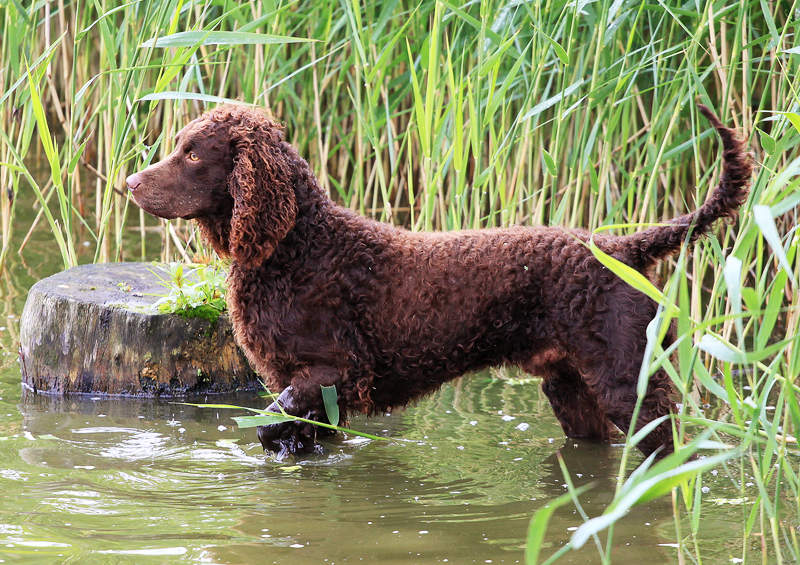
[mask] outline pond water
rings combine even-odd
[[[566,440],[535,379],[489,372],[463,377],[407,409],[372,419],[357,417],[350,424],[355,428],[397,440],[386,442],[337,437],[325,443],[326,454],[282,463],[264,455],[253,430],[237,430],[228,412],[152,400],[40,397],[21,391],[18,361],[18,318],[31,283],[60,269],[60,258],[48,232],[36,232],[21,258],[13,251],[0,280],[3,308],[0,327],[0,562],[161,563],[383,563],[522,563],[527,524],[535,511],[566,490],[556,455],[562,454],[575,484],[595,484],[580,500],[589,516],[600,514],[613,495],[622,448]],[[636,508],[615,527],[613,563],[677,562],[676,531],[670,497]],[[707,478],[700,543],[705,563],[730,563],[741,556],[742,505],[730,504],[742,494],[723,470]],[[556,512],[548,527],[546,556],[564,544],[582,520],[572,505]],[[591,542],[558,562],[579,564],[599,562],[597,550]],[[252,396],[229,399],[237,403],[263,407],[263,400]],[[29,211],[20,209],[17,216],[24,230],[29,226]],[[690,530],[686,519],[679,520],[682,536]]]

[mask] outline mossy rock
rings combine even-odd
[[[258,379],[235,342],[229,319],[224,314],[214,321],[206,318],[157,313],[153,305],[166,291],[153,271],[160,269],[149,263],[110,263],[78,266],[39,281],[30,289],[21,319],[20,334],[20,361],[24,385],[36,392],[60,394],[76,393],[160,397],[191,396],[259,389]],[[164,271],[160,276],[168,278]]]

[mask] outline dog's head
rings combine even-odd
[[[226,105],[211,111],[192,121],[178,133],[174,151],[163,160],[127,177],[127,185],[135,202],[146,211],[158,217],[197,219],[204,233],[219,254],[228,255],[243,266],[257,266],[270,256],[278,244],[294,226],[297,209],[294,188],[296,166],[283,141],[283,129],[258,110],[240,106]]]

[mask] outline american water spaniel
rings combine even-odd
[[[621,236],[555,227],[523,226],[495,229],[417,233],[368,219],[334,203],[320,187],[306,162],[284,138],[283,128],[257,109],[227,104],[193,120],[179,132],[173,154],[126,179],[133,198],[144,210],[160,218],[195,218],[203,235],[221,257],[230,257],[227,300],[237,342],[272,391],[281,391],[277,401],[289,414],[326,421],[320,385],[336,385],[340,413],[374,413],[402,406],[466,372],[491,366],[514,365],[543,378],[543,389],[567,436],[609,441],[616,428],[628,433],[637,396],[636,386],[647,341],[646,328],[657,312],[656,303],[618,278],[597,260],[586,244],[590,238],[603,251],[652,279],[655,264],[708,231],[717,218],[734,217],[747,194],[752,165],[742,140],[703,105],[699,108],[721,136],[724,149],[721,180],[708,199],[695,211],[637,233]],[[292,422],[260,427],[257,434],[264,448],[283,454],[315,450],[318,427]],[[662,369],[652,374],[635,429],[675,411],[670,377]],[[672,418],[665,418],[637,445],[644,454],[673,451]]]

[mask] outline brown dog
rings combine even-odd
[[[163,218],[193,218],[219,255],[231,258],[227,299],[237,341],[271,390],[282,391],[277,401],[288,413],[318,420],[325,418],[320,385],[336,385],[341,412],[372,413],[403,405],[467,371],[500,365],[515,365],[544,378],[543,388],[567,436],[608,440],[615,426],[627,433],[636,399],[636,385],[646,343],[645,329],[656,313],[656,304],[609,272],[585,247],[589,232],[551,227],[522,227],[454,232],[414,233],[364,218],[332,202],[320,188],[308,165],[283,138],[282,128],[254,109],[224,105],[189,123],[179,134],[175,151],[164,160],[126,178],[133,198],[144,210]],[[725,146],[723,173],[718,187],[699,209],[661,226],[623,237],[597,233],[592,239],[602,250],[651,278],[655,262],[679,250],[687,236],[692,240],[707,232],[718,217],[733,217],[746,195],[752,165],[741,141],[704,106],[699,108],[717,130]],[[316,429],[312,426],[285,423],[258,428],[258,436],[265,449],[288,453],[314,449]],[[669,376],[661,370],[652,375],[635,429],[674,411]],[[645,454],[672,452],[671,423],[666,419],[638,445]]]

